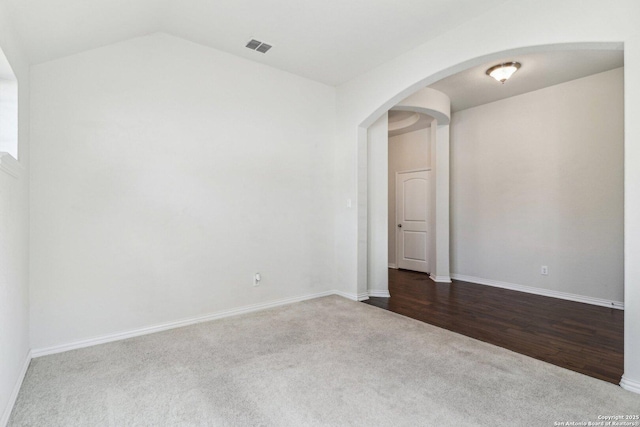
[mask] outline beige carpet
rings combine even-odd
[[[15,426],[301,426],[313,425],[404,426],[553,426],[555,422],[577,422],[598,421],[598,416],[640,413],[640,397],[619,387],[367,305],[333,296],[65,353],[33,359],[8,425]]]

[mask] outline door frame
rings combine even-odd
[[[419,172],[432,172],[432,167],[427,168],[422,168],[399,171],[395,171],[395,198],[394,203],[396,204],[395,209],[395,219],[394,226],[395,232],[394,234],[395,238],[396,268],[399,268],[399,262],[400,248],[398,234],[398,211],[397,207],[398,197],[397,191],[398,185],[398,176],[401,174]],[[427,234],[428,236],[427,247],[431,249],[430,242],[432,238],[433,206],[428,206],[429,220],[427,226]],[[431,203],[431,194],[427,194],[427,203]],[[432,265],[428,267],[432,270]],[[429,188],[429,193],[431,192],[431,188]],[[429,179],[432,179],[431,175]]]

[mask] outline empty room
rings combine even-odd
[[[0,0],[0,426],[241,425],[640,425],[640,122],[640,4],[633,0],[592,1],[448,0],[297,3],[289,2],[175,0]],[[555,318],[553,331],[533,328],[539,313]],[[591,330],[598,340],[577,342]],[[465,292],[472,304],[462,307]]]

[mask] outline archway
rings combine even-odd
[[[618,50],[622,48],[621,43],[573,43],[569,44],[534,46],[498,52],[483,56],[474,58],[426,77],[413,84],[397,94],[384,103],[374,111],[364,120],[360,123],[358,135],[358,164],[361,165],[361,154],[366,146],[366,129],[384,113],[410,94],[443,78],[457,73],[468,68],[506,56],[558,50],[579,50],[583,49]],[[363,209],[366,213],[367,204],[359,198],[358,209],[358,223],[359,249],[362,245],[362,239],[366,240],[366,228],[362,231],[360,219],[364,217]],[[358,250],[358,282],[359,290],[362,284],[361,277],[363,256]],[[360,191],[362,182],[359,176],[358,183],[359,195],[366,194]],[[623,377],[622,386],[626,383]],[[366,266],[366,251],[365,254],[365,268]],[[628,388],[633,389],[632,383]],[[364,152],[366,156],[366,147]]]
[[[418,238],[421,244],[419,252],[423,254],[426,264],[430,265],[430,275],[433,281],[450,283],[449,250],[449,139],[450,101],[447,95],[430,88],[423,88],[393,106],[393,110],[415,112],[432,118],[430,145],[430,153],[423,154],[431,160],[430,168],[430,201],[426,204],[430,207],[428,232],[409,234]],[[363,168],[367,169],[366,193],[368,198],[367,207],[367,270],[366,274],[367,292],[368,296],[388,296],[387,268],[388,264],[388,220],[386,215],[388,204],[387,170],[388,158],[387,146],[388,142],[386,113],[368,129],[367,149],[368,155]]]

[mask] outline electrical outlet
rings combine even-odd
[[[541,266],[541,275],[546,275],[544,276],[548,275],[548,266]]]

